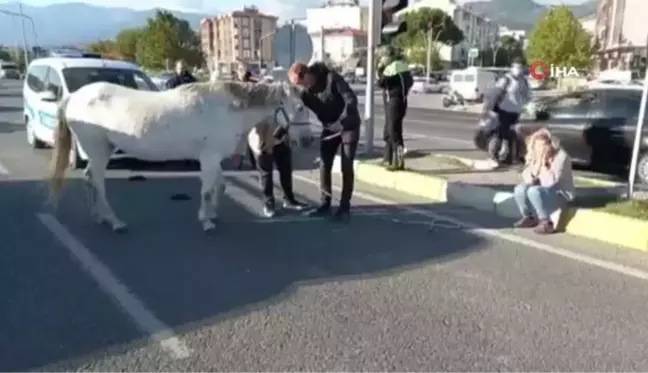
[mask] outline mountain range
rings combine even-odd
[[[42,7],[23,5],[23,12],[33,19],[38,43],[34,43],[34,36],[29,23],[26,24],[27,37],[29,45],[52,46],[86,44],[101,39],[113,38],[121,29],[143,26],[148,18],[154,14],[154,10],[136,10],[125,8],[104,7],[77,2],[72,2]],[[492,0],[471,2],[465,5],[470,9],[512,29],[530,30],[538,19],[548,8],[531,0]],[[22,42],[19,19],[0,14],[0,45],[14,46]],[[578,17],[584,17],[595,13],[597,0],[591,0],[586,3],[571,7]],[[187,21],[198,30],[201,18],[214,15],[173,11],[174,15]],[[0,4],[0,11],[19,12],[17,3]],[[283,40],[289,33],[281,32],[279,36],[281,45],[286,46],[290,43]]]

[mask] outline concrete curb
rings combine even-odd
[[[355,176],[357,180],[377,186],[442,203],[448,203],[471,208],[488,213],[493,213],[506,218],[519,218],[519,212],[513,198],[513,192],[503,192],[484,187],[458,182],[450,182],[440,177],[424,175],[409,171],[391,172],[378,165],[360,161],[355,161]],[[564,229],[567,233],[637,250],[648,251],[648,222],[588,209],[581,209],[572,208],[560,215],[568,221]],[[333,172],[340,173],[340,161],[339,156],[334,160]]]

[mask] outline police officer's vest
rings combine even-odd
[[[409,91],[413,85],[413,79],[410,73],[409,68],[407,64],[401,60],[394,60],[386,66],[383,72],[383,76],[395,76],[401,74],[402,93],[404,97],[407,97]]]

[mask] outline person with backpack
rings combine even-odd
[[[385,144],[383,163],[388,170],[402,170],[405,168],[404,161],[404,156],[405,152],[403,134],[403,122],[407,109],[407,98],[410,90],[413,85],[413,78],[407,64],[404,59],[400,50],[392,47],[388,47],[382,52],[383,57],[378,66],[378,86],[383,89],[383,98],[385,114],[385,123],[383,137]]]
[[[503,162],[512,164],[514,155],[513,151],[515,140],[515,135],[513,128],[518,122],[521,114],[526,104],[530,103],[532,96],[531,89],[527,80],[524,67],[520,61],[517,61],[512,64],[511,70],[497,81],[493,90],[485,105],[485,113],[494,113],[497,119],[497,123],[495,129],[495,140],[488,149],[494,167],[501,167]],[[503,144],[506,148],[506,155],[503,160],[500,155],[503,149]]]

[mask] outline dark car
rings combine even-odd
[[[548,128],[575,162],[599,169],[621,169],[629,167],[630,160],[639,112],[642,92],[641,87],[632,85],[625,86],[597,87],[565,94],[539,102],[533,119],[521,121],[516,127],[517,141],[514,151],[516,159],[524,159],[524,138],[536,129],[542,127]],[[638,173],[643,182],[648,182],[648,128],[645,129],[643,137]],[[493,128],[478,128],[475,138],[475,145],[482,150],[487,150],[494,137]]]

